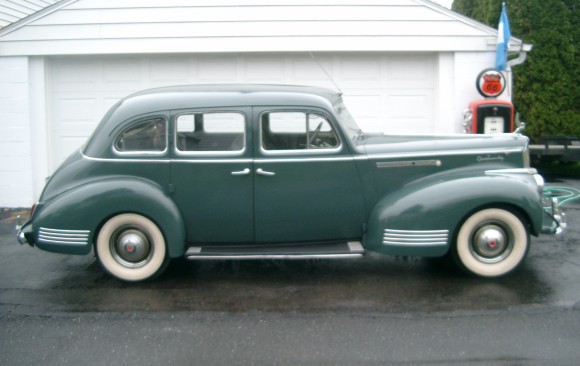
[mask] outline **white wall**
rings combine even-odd
[[[26,207],[31,206],[33,199],[31,143],[29,89],[29,66],[28,57],[0,57],[0,207]]]
[[[456,52],[454,59],[455,66],[454,71],[454,86],[455,94],[454,98],[455,112],[454,116],[456,129],[456,132],[462,132],[463,112],[472,101],[484,99],[478,92],[476,88],[476,80],[479,73],[483,70],[488,68],[495,67],[496,56],[496,52]],[[509,88],[507,86],[505,92],[497,98],[511,100],[508,93]]]

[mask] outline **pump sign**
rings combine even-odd
[[[506,82],[504,75],[499,71],[494,69],[486,69],[481,72],[478,76],[476,82],[476,86],[478,91],[483,97],[490,98],[494,98],[502,94],[503,91],[505,90]]]

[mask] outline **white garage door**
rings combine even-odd
[[[50,120],[49,152],[52,171],[73,151],[82,145],[110,106],[120,99],[136,91],[160,86],[201,83],[271,83],[313,85],[336,89],[332,82],[310,56],[301,54],[213,54],[209,55],[133,56],[71,57],[51,58],[49,72]],[[434,133],[435,125],[434,93],[437,68],[435,54],[419,54],[397,55],[385,53],[353,54],[338,53],[319,55],[317,59],[343,91],[347,105],[363,129],[391,133]]]

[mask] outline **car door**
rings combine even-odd
[[[209,244],[216,243],[237,243],[252,242],[254,238],[253,196],[252,147],[251,143],[252,135],[248,126],[251,114],[251,108],[220,108],[176,112],[173,117],[174,125],[174,155],[171,166],[172,170],[173,198],[180,208],[186,225],[187,241],[191,243]]]
[[[324,111],[313,108],[268,108],[254,108],[254,116],[259,119],[255,132],[254,191],[255,241],[263,243],[329,241],[358,238],[362,236],[364,217],[364,206],[360,183],[354,159],[345,143],[332,117]]]

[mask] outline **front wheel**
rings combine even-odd
[[[475,213],[466,220],[459,230],[454,250],[454,256],[459,265],[469,272],[482,277],[498,277],[508,274],[519,266],[526,256],[529,248],[529,234],[526,226],[519,217],[508,211],[501,209],[485,209]]]
[[[153,277],[162,272],[168,262],[168,259],[164,237],[157,225],[147,218],[137,214],[120,214],[109,219],[103,226],[98,235],[96,246],[96,254],[101,264],[108,273],[122,280],[133,282],[145,280]]]

